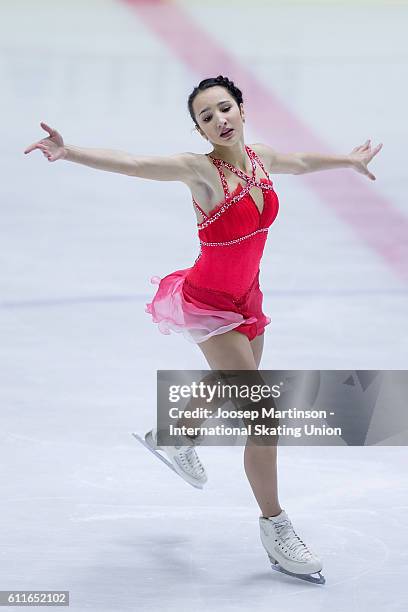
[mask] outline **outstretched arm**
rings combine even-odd
[[[375,176],[368,170],[367,165],[382,147],[382,142],[371,151],[371,141],[368,140],[362,145],[355,147],[349,155],[337,156],[330,156],[313,153],[300,153],[282,154],[278,153],[266,145],[258,145],[260,152],[264,155],[271,173],[280,173],[301,174],[329,169],[350,167],[363,174],[372,180],[375,180]]]
[[[42,128],[48,132],[49,136],[28,147],[24,152],[26,154],[38,149],[42,151],[44,156],[51,162],[63,159],[88,166],[97,169],[143,178],[162,181],[180,181],[189,184],[194,180],[198,171],[197,155],[190,153],[184,153],[167,157],[153,156],[135,156],[129,153],[106,149],[91,149],[65,144],[62,137],[56,130],[41,122]]]

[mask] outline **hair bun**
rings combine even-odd
[[[188,99],[188,107],[190,115],[197,127],[199,127],[194,113],[192,104],[195,97],[199,92],[203,91],[208,88],[217,85],[221,86],[228,90],[231,95],[234,99],[238,106],[243,103],[243,98],[241,90],[237,88],[233,81],[226,77],[222,75],[218,75],[217,77],[208,78],[201,81],[198,86],[194,88]]]

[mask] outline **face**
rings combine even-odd
[[[234,144],[242,137],[244,114],[242,103],[239,108],[236,102],[227,89],[220,86],[213,86],[197,94],[193,102],[193,110],[202,136],[207,138],[211,143],[226,146]]]

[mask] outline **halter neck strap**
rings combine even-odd
[[[247,147],[248,152],[251,157],[258,163],[260,167],[263,171],[266,177],[269,179],[269,175],[265,168],[263,163],[255,151]]]
[[[227,181],[225,175],[223,171],[223,167],[225,167],[240,178],[244,180],[248,183],[249,182],[253,183],[255,181],[256,169],[255,160],[253,154],[252,156],[253,151],[247,146],[245,146],[245,149],[249,158],[251,162],[252,170],[252,176],[248,175],[239,169],[224,160],[217,158],[215,158],[209,154],[207,155],[212,161],[216,167],[219,173],[224,192],[225,198],[226,199],[230,198],[230,194]]]
[[[207,154],[217,168],[225,167],[232,172],[241,178],[245,180],[249,180],[254,179],[256,170],[254,155],[255,155],[253,151],[245,144],[245,150],[250,160],[252,168],[252,175],[249,175],[234,166],[228,162],[219,158],[215,158],[211,155]]]

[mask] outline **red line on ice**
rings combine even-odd
[[[246,67],[196,22],[176,3],[163,0],[121,0],[134,9],[139,17],[161,41],[165,42],[175,56],[197,75],[198,79],[224,74],[235,80],[246,94],[245,104],[252,124],[267,142],[279,151],[314,151],[331,153],[327,144],[316,134]],[[364,244],[369,247],[404,281],[408,281],[408,218],[399,211],[379,192],[378,183],[372,183],[362,175],[358,175],[352,170],[337,169],[304,175],[302,179],[306,184],[346,225],[351,228]]]

